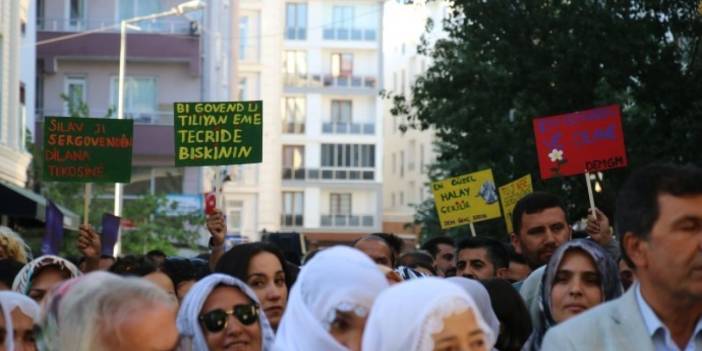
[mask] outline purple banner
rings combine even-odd
[[[47,203],[45,211],[45,233],[42,244],[41,249],[43,255],[51,254],[52,255],[57,255],[61,246],[63,238],[63,214],[53,202],[47,200]]]
[[[113,256],[114,252],[114,245],[116,244],[118,237],[121,218],[108,213],[104,213],[102,220],[102,234],[101,238],[102,250],[101,254],[106,255]]]

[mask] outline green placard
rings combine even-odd
[[[127,119],[123,120],[100,118],[46,117],[44,123],[43,178],[47,180],[77,182],[113,182],[126,183],[130,182],[133,138],[133,120]]]
[[[175,166],[223,165],[262,162],[262,101],[243,101],[241,102],[220,102],[174,103],[175,147]]]

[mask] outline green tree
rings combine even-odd
[[[530,172],[535,182],[535,188],[560,194],[568,204],[571,220],[585,215],[588,202],[583,176],[540,181],[531,122],[532,118],[588,109],[614,103],[621,104],[629,168],[607,171],[597,203],[611,215],[614,196],[629,170],[654,161],[700,164],[699,146],[702,139],[702,105],[699,49],[702,21],[694,1],[668,1],[532,0],[510,1],[453,0],[451,15],[442,24],[448,36],[434,43],[424,40],[419,52],[431,57],[433,64],[412,86],[411,97],[391,96],[394,102],[393,115],[403,119],[404,128],[434,128],[440,141],[436,145],[438,159],[431,172],[433,180],[491,167],[499,185]],[[416,221],[425,225],[425,235],[437,235],[436,215],[430,200],[419,207]],[[478,231],[501,237],[505,231],[503,223],[488,222],[478,224]]]
[[[171,215],[178,205],[168,201],[165,194],[145,194],[139,198],[124,202],[123,216],[134,224],[133,228],[122,230],[122,253],[142,254],[152,249],[159,249],[175,255],[177,248],[197,248],[196,241],[199,237],[198,229],[204,222],[204,216],[198,212]],[[30,182],[35,190],[47,198],[67,208],[73,212],[81,215],[83,214],[84,183],[45,181],[41,180],[43,156],[41,149],[31,142],[31,137],[27,137],[27,149],[33,156],[30,172]],[[103,196],[113,194],[114,183],[95,183],[92,188],[89,222],[94,226],[100,226],[104,213],[113,213],[113,199]],[[69,105],[69,117],[91,117],[88,106],[82,101],[74,101],[64,94],[60,97]],[[64,238],[62,253],[66,255],[77,255],[76,236],[69,233]],[[110,108],[103,118],[110,118],[114,111]]]

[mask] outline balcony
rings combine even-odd
[[[284,121],[282,125],[282,132],[286,134],[304,134],[305,132],[305,124],[303,121],[302,123],[298,122],[288,122]]]
[[[337,88],[366,89],[375,89],[377,85],[376,77],[372,76],[334,76],[330,74],[323,75],[317,74],[298,74],[286,73],[284,77],[284,83],[286,87],[313,88],[320,88],[324,87]]]
[[[334,181],[375,181],[375,168],[349,168],[345,169],[328,167],[316,168],[297,168],[283,167],[282,174],[282,180],[294,180],[305,181],[309,180]]]
[[[347,123],[327,122],[323,122],[322,127],[322,132],[325,134],[340,134],[363,135],[375,135],[375,123],[355,123],[351,122]]]
[[[321,217],[321,221],[320,223],[321,227],[374,227],[374,215],[326,215],[322,214]]]
[[[65,32],[79,32],[102,29],[106,32],[119,32],[119,22],[112,19],[96,20],[57,18],[37,18],[37,31]],[[175,34],[182,34],[193,35],[198,34],[199,28],[198,22],[194,21],[177,21],[165,19],[146,21],[139,22],[137,26],[140,30],[137,32],[144,33]]]
[[[293,215],[291,214],[282,214],[281,217],[281,226],[286,227],[302,227],[304,223],[304,218],[302,214]]]
[[[377,33],[376,29],[365,29],[333,28],[325,28],[323,31],[323,39],[326,40],[356,41],[377,41]]]

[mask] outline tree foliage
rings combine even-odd
[[[175,254],[178,248],[197,248],[196,242],[199,237],[198,230],[204,222],[204,216],[199,212],[175,214],[177,204],[167,200],[165,194],[150,194],[146,193],[136,199],[124,201],[123,217],[133,224],[133,228],[122,228],[122,253],[127,254],[142,254],[154,249],[160,249],[170,255]],[[34,155],[29,173],[33,189],[47,198],[77,214],[83,215],[84,183],[47,181],[41,180],[43,156],[42,150],[29,141],[26,149]],[[100,229],[103,213],[112,213],[114,200],[111,196],[114,192],[114,184],[110,183],[93,183],[89,219],[89,223]],[[82,101],[72,101],[62,93],[61,98],[68,103],[70,117],[91,117],[88,106]],[[64,235],[63,253],[67,255],[77,255],[76,242],[76,235]],[[104,117],[109,119],[113,112],[111,108]]]
[[[392,96],[394,103],[393,114],[409,128],[432,128],[436,131],[438,159],[430,173],[434,180],[487,168],[493,168],[497,184],[502,184],[528,173],[532,175],[536,188],[557,193],[568,203],[571,219],[584,216],[588,201],[583,177],[569,177],[540,181],[531,121],[535,117],[554,115],[616,103],[622,105],[622,117],[630,169],[655,161],[701,164],[699,150],[702,140],[702,93],[700,40],[702,21],[695,1],[520,0],[516,1],[452,0],[451,14],[442,24],[448,36],[433,43],[424,40],[419,52],[430,57],[433,63],[411,88],[411,97]],[[597,204],[610,213],[616,191],[629,171],[625,169],[605,172],[602,193],[598,194]],[[425,235],[438,234],[436,214],[430,201],[419,206],[416,221],[425,225]],[[504,224],[487,223],[478,226],[479,230],[498,236],[504,233]]]

